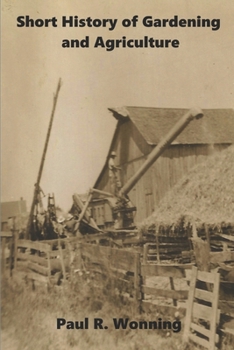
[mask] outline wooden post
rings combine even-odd
[[[18,235],[19,233],[20,232],[16,231],[14,233],[14,270],[16,274],[17,263],[17,259],[18,247],[17,248],[18,242]]]
[[[197,267],[193,266],[192,269],[190,285],[189,292],[189,296],[187,301],[186,310],[186,314],[184,330],[183,338],[183,342],[187,343],[189,339],[189,332],[191,323],[192,315],[193,302],[195,293],[196,280],[197,276]]]
[[[16,229],[16,217],[13,217],[13,226],[11,231],[12,235],[10,243],[10,249],[9,266],[9,276],[12,277],[12,272],[14,261],[14,246],[15,240],[14,240]],[[22,220],[21,216],[20,219]],[[20,207],[21,209],[21,206]],[[22,222],[21,223],[22,225]]]
[[[140,274],[140,253],[136,253],[135,256],[135,263],[134,280],[135,298],[135,299],[137,306],[137,311],[140,312],[141,308],[141,302],[142,298],[141,293]]]
[[[210,258],[210,249],[208,243],[209,242],[204,241],[200,238],[195,238],[197,239],[192,239],[196,264],[199,270],[209,272]]]
[[[143,251],[143,263],[146,264],[147,264],[148,260],[148,253],[149,247],[149,243],[145,243],[147,244],[144,244]]]
[[[63,274],[63,282],[67,281],[66,280],[66,272],[64,262],[63,256],[63,252],[60,244],[59,249],[59,253],[61,265]]]
[[[197,238],[198,238],[196,226],[194,219],[193,218],[192,229],[192,238],[196,239]]]
[[[209,249],[210,251],[210,238],[209,229],[207,224],[205,224],[205,230],[206,238]]]
[[[51,265],[50,256],[50,252],[48,249],[47,253],[48,265],[48,285],[50,285],[50,281],[51,271]]]
[[[2,239],[2,248],[1,246],[2,250],[2,260],[1,264],[2,268],[2,275],[5,276],[5,268],[6,264],[5,257],[5,250],[6,238],[4,237],[0,238]]]
[[[160,263],[160,259],[159,244],[159,236],[158,238],[159,234],[159,227],[157,224],[156,229],[156,243],[157,257],[157,261],[159,265]]]
[[[198,266],[198,270],[203,271],[209,272],[210,270],[210,247],[208,241],[204,241],[200,238],[199,238],[191,240],[193,241],[194,252],[197,268]],[[209,283],[205,282],[207,287],[208,292],[209,291],[211,290],[211,286]]]
[[[14,238],[15,234],[15,230],[12,231],[12,236],[10,244],[10,253],[9,268],[9,274],[11,278],[12,276],[12,272],[14,265],[14,245],[15,241]]]
[[[174,290],[175,290],[174,284],[173,277],[169,277],[171,289]],[[175,306],[176,308],[177,304],[177,300],[175,299],[173,299],[173,306]]]

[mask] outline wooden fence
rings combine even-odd
[[[145,250],[143,256],[139,251],[131,249],[116,248],[94,244],[86,243],[76,238],[71,240],[58,240],[35,242],[24,240],[17,240],[16,235],[1,233],[2,247],[2,270],[5,274],[9,266],[10,276],[13,269],[14,275],[23,271],[25,277],[32,280],[56,284],[63,277],[63,283],[73,274],[75,270],[84,268],[92,273],[101,275],[113,280],[121,293],[124,293],[137,302],[142,310],[160,310],[168,314],[173,314],[179,310],[184,315],[186,307],[186,301],[188,297],[188,286],[190,278],[190,271],[192,264],[161,263],[161,261],[154,263],[149,260]],[[232,282],[220,281],[220,294],[219,307],[222,313],[234,316],[234,306]],[[223,252],[212,252],[210,256],[211,262],[215,262],[217,258],[220,260],[220,255],[224,254]],[[226,259],[233,259],[233,251],[225,252]],[[6,248],[7,244],[8,255],[6,258]],[[14,245],[13,237],[15,241]]]
[[[188,293],[187,275],[186,271],[191,269],[192,265],[188,264],[167,265],[165,264],[151,264],[143,263],[139,252],[125,249],[120,249],[85,243],[80,243],[80,255],[84,263],[85,269],[95,273],[99,273],[114,279],[118,282],[122,293],[127,291],[131,300],[131,297],[137,301],[141,310],[156,310],[166,312],[173,315],[180,309],[181,313],[185,313],[185,303],[182,302],[187,299]],[[160,303],[156,302],[161,298]],[[173,283],[175,279],[178,283]],[[178,305],[181,301],[183,305]],[[183,289],[178,288],[182,285]],[[166,299],[166,303],[162,302]]]
[[[21,239],[17,239],[17,235],[15,235],[14,242],[13,265],[14,276],[19,276],[27,280],[31,280],[34,286],[34,281],[46,283],[47,285],[59,283],[57,282],[63,278],[64,283],[66,280],[67,273],[69,273],[71,257],[71,253],[69,249],[71,242],[68,240],[60,240],[60,239],[44,241],[33,241]]]

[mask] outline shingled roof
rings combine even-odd
[[[192,121],[180,135],[176,139],[173,144],[208,144],[234,143],[234,109],[202,109],[204,114],[203,119]],[[138,107],[125,107],[121,108],[109,108],[113,115],[117,120],[125,120],[129,119],[133,122],[148,144],[152,145],[156,145],[188,110],[189,109],[160,108]]]

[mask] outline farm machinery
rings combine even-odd
[[[192,109],[187,112],[174,126],[150,153],[144,163],[138,170],[122,187],[116,186],[118,192],[113,195],[112,193],[106,192],[93,188],[90,189],[85,203],[84,204],[76,193],[73,197],[73,204],[71,212],[79,215],[79,223],[83,220],[90,224],[92,229],[88,233],[94,233],[102,230],[106,231],[111,230],[115,230],[134,229],[134,214],[137,209],[131,202],[128,196],[129,193],[141,178],[179,134],[183,131],[192,120],[201,118],[204,115],[200,109]]]

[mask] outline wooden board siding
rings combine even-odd
[[[215,151],[220,151],[228,147],[228,144],[212,145],[207,144],[187,145],[171,145],[155,163],[144,175],[130,192],[129,196],[132,202],[137,208],[137,212],[135,218],[135,223],[140,222],[151,214],[155,207],[159,205],[160,201],[171,188],[195,165],[203,161]],[[121,175],[121,181],[122,185],[128,181],[144,162],[147,156],[154,147],[146,143],[146,142],[133,123],[130,121],[124,123],[119,122],[110,150],[115,150],[117,154],[115,163],[122,168]],[[111,192],[108,173],[108,166],[106,164],[102,173],[96,184],[96,188],[109,192]]]

